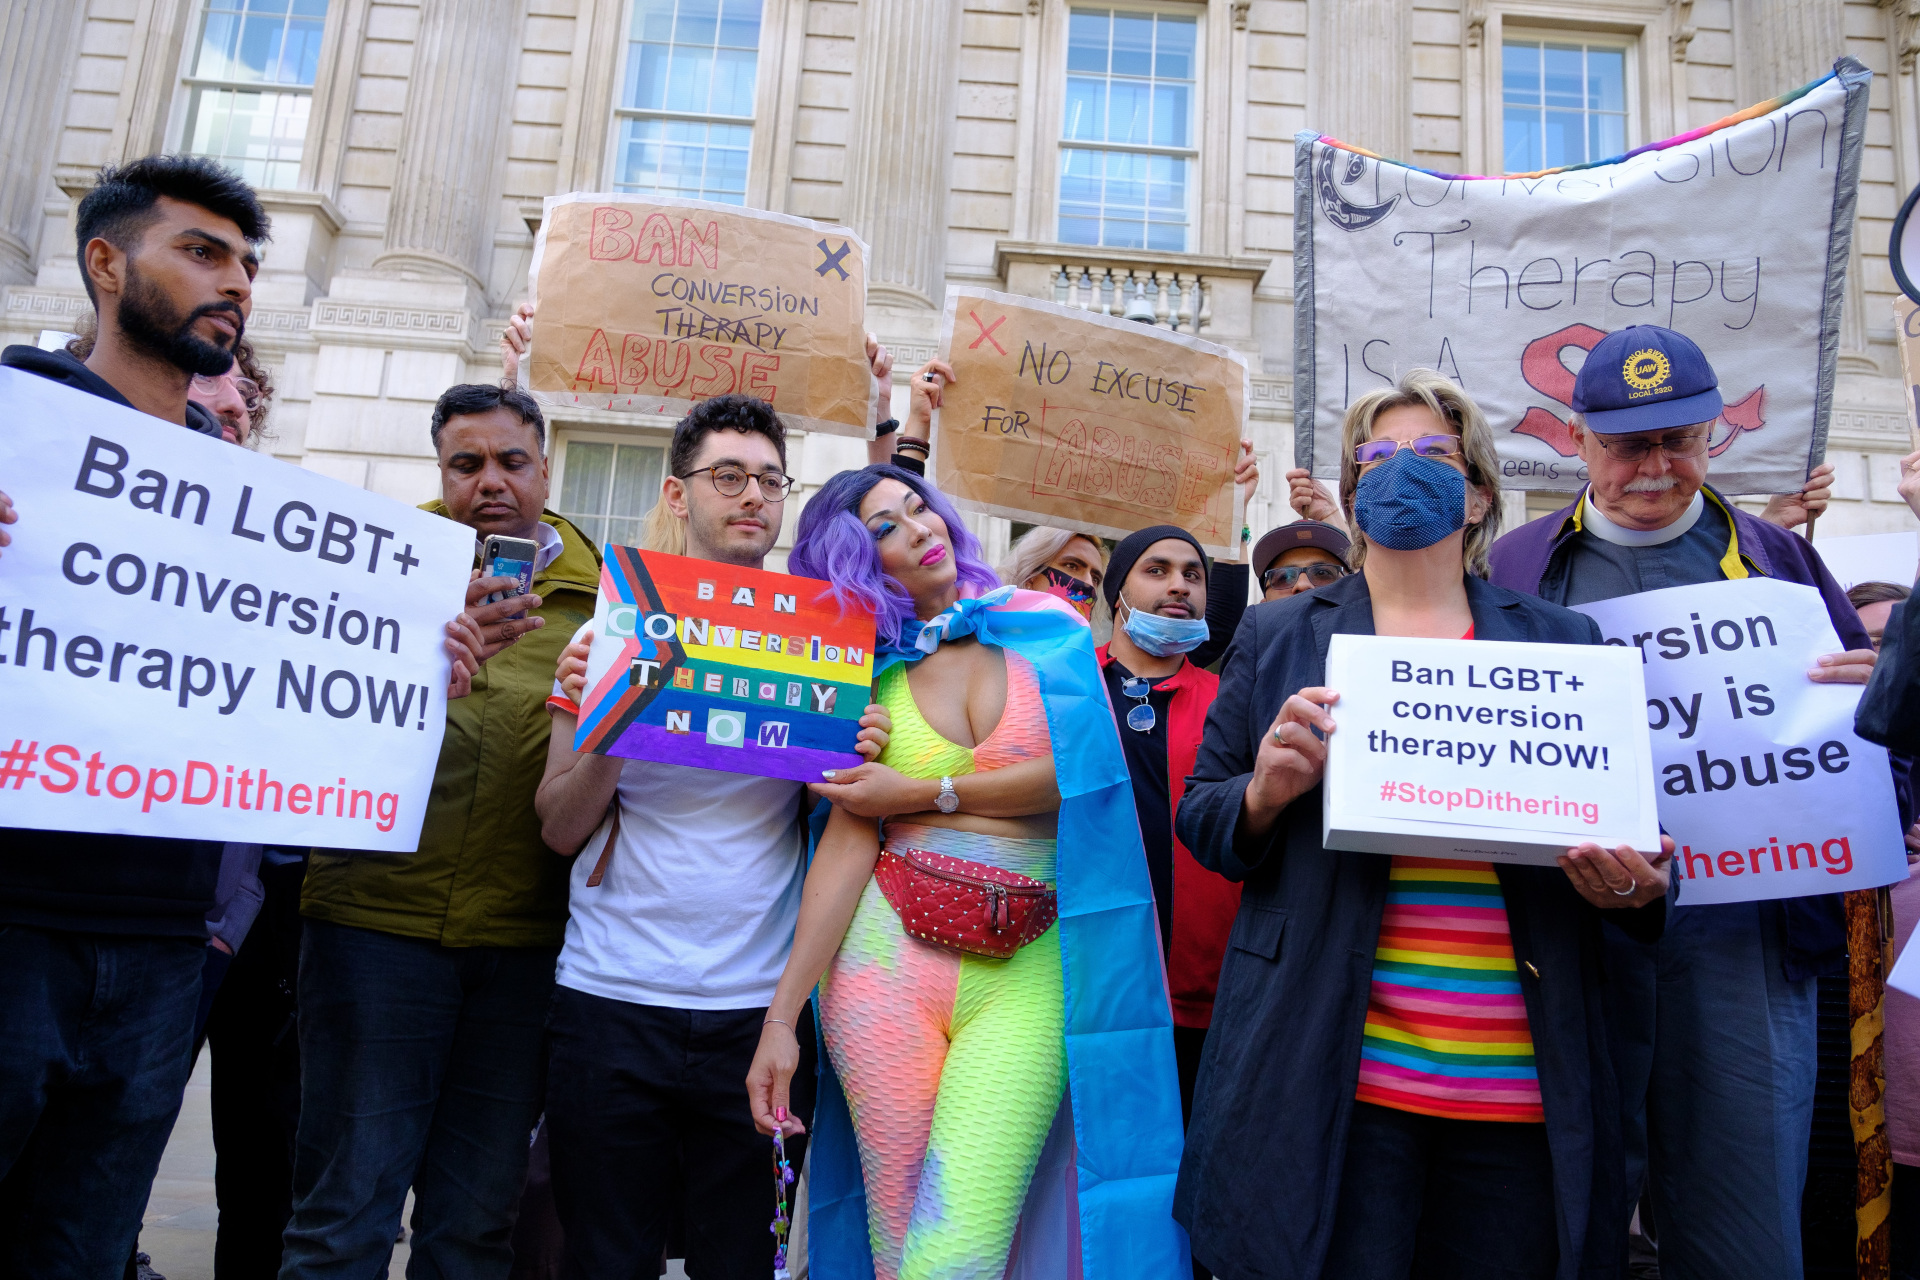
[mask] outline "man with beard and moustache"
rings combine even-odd
[[[1797,1280],[1802,1270],[1801,1211],[1816,1079],[1816,977],[1845,972],[1845,936],[1839,895],[1688,907],[1683,889],[1671,904],[1663,939],[1642,943],[1611,927],[1605,931],[1630,1187],[1649,1178],[1665,1280]],[[1876,660],[1860,619],[1808,541],[1741,510],[1707,484],[1709,436],[1722,407],[1716,375],[1697,344],[1678,332],[1649,324],[1615,331],[1592,348],[1576,380],[1570,429],[1591,481],[1573,504],[1503,536],[1491,550],[1491,582],[1569,606],[1665,588],[1759,576],[1815,587],[1847,652],[1823,656],[1807,676],[1816,682],[1865,684]]]

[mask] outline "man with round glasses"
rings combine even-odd
[[[1839,895],[1692,907],[1672,900],[1663,939],[1643,944],[1610,927],[1606,939],[1630,1184],[1651,1178],[1663,1274],[1672,1280],[1724,1275],[1783,1280],[1801,1275],[1800,1214],[1815,1088],[1817,976],[1845,972],[1845,937]],[[1847,652],[1823,656],[1808,678],[1827,683],[1866,683],[1875,659],[1858,616],[1808,541],[1739,509],[1707,484],[1709,435],[1723,407],[1715,373],[1697,344],[1678,332],[1649,324],[1611,332],[1592,349],[1576,380],[1570,429],[1591,481],[1572,504],[1503,536],[1490,553],[1492,582],[1570,606],[1666,588],[1761,576],[1815,587]]]
[[[1250,561],[1263,589],[1262,603],[1331,585],[1349,572],[1346,558],[1351,541],[1341,529],[1327,522],[1304,519],[1271,529],[1256,542]]]
[[[1097,650],[1130,776],[1156,905],[1174,1016],[1174,1040],[1184,1115],[1190,1113],[1194,1086],[1230,928],[1239,905],[1240,887],[1201,866],[1174,835],[1172,821],[1193,765],[1220,679],[1189,658],[1208,641],[1208,559],[1191,533],[1170,524],[1131,533],[1115,546],[1101,588],[1114,620],[1112,640]]]

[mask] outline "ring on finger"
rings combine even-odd
[[[1625,897],[1631,897],[1638,891],[1639,887],[1637,880],[1624,890],[1620,889],[1615,889],[1611,890],[1616,896]]]

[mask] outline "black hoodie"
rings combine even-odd
[[[15,828],[0,828],[0,924],[82,933],[206,938],[206,916],[214,904],[222,842]],[[0,352],[0,365],[22,370],[131,408],[130,403],[115,388],[67,352],[15,345]],[[221,433],[216,418],[191,401],[187,406],[187,428],[217,438]]]

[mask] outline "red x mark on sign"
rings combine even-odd
[[[969,350],[975,349],[983,342],[990,343],[996,351],[1003,355],[1007,354],[1006,350],[992,337],[993,331],[1006,321],[1006,316],[999,317],[990,325],[983,324],[975,312],[970,309],[969,316],[980,330],[980,334],[969,346]]]

